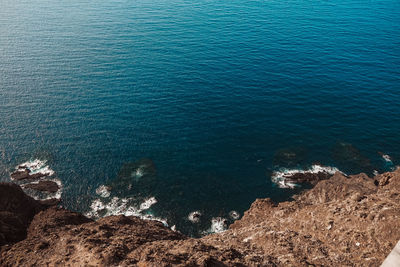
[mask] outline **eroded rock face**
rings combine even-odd
[[[44,209],[43,206],[32,198],[26,195],[18,185],[7,183],[0,183],[0,246],[3,245],[20,241],[26,237],[26,229],[35,214]]]
[[[400,238],[400,219],[400,170],[395,172],[383,174],[372,179],[363,174],[352,176],[348,178],[338,173],[328,180],[320,181],[314,188],[295,197],[296,201],[280,203],[276,205],[267,200],[256,200],[248,211],[244,214],[243,218],[232,225],[229,233],[223,233],[223,235],[235,236],[239,245],[245,242],[262,249],[264,254],[275,256],[279,259],[279,265],[294,265],[298,262],[305,266],[309,264],[331,266],[379,266]]]
[[[91,265],[96,266],[307,266],[311,265],[338,266],[379,266],[400,238],[400,170],[379,175],[372,179],[364,174],[347,177],[337,173],[329,179],[321,181],[312,189],[294,197],[294,201],[277,204],[268,199],[257,199],[243,217],[230,226],[229,230],[221,233],[209,235],[199,239],[190,238],[164,227],[161,223],[154,221],[144,221],[136,217],[112,216],[93,221],[77,213],[54,207],[40,212],[34,218],[27,229],[27,238],[13,245],[3,246],[0,252],[0,266],[62,265],[83,266]],[[18,224],[18,218],[5,214],[9,220]]]

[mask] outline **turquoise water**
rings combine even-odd
[[[391,169],[378,152],[390,155],[395,165],[400,156],[400,97],[400,1],[382,1],[219,1],[144,0],[132,1],[45,1],[0,0],[0,178],[5,181],[18,163],[38,158],[46,161],[63,183],[63,205],[74,210],[88,211],[91,203],[96,198],[95,189],[101,185],[113,186],[112,195],[121,198],[131,197],[138,200],[153,196],[159,201],[148,212],[163,218],[183,232],[196,235],[210,227],[210,219],[218,216],[227,217],[231,209],[242,213],[257,197],[270,197],[277,201],[285,200],[300,189],[281,189],[271,182],[271,173],[281,168],[306,168],[315,162],[336,167],[347,173],[382,171]],[[151,159],[151,175],[129,175],[139,167],[133,163],[144,158]],[[193,210],[199,210],[203,214],[201,224],[191,224],[186,217]]]

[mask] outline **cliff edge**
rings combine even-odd
[[[145,221],[135,217],[112,216],[93,221],[78,213],[55,207],[48,207],[26,196],[18,186],[4,183],[0,183],[0,266],[195,266],[379,266],[390,252],[400,238],[400,169],[371,178],[361,174],[347,177],[337,172],[331,179],[319,181],[315,187],[294,197],[294,201],[276,204],[268,199],[257,199],[243,217],[230,226],[229,230],[221,233],[209,235],[199,239],[190,238],[172,230],[155,221]]]

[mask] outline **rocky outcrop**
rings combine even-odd
[[[43,205],[26,195],[18,185],[7,183],[0,183],[0,246],[2,245],[19,241],[26,237],[26,230],[30,222],[36,213],[44,209]]]
[[[25,168],[23,169],[21,169],[17,170],[11,174],[11,178],[14,180],[24,180],[29,179],[34,180],[39,179],[39,178],[48,176],[47,174],[39,173],[31,173],[31,171],[29,169]]]
[[[352,176],[348,178],[338,173],[328,180],[321,181],[312,189],[296,197],[296,201],[280,203],[276,205],[267,200],[257,200],[245,214],[242,219],[233,224],[230,231],[221,235],[235,236],[239,243],[246,242],[262,249],[263,253],[278,257],[280,265],[287,265],[299,263],[306,266],[307,264],[333,266],[379,266],[400,238],[400,219],[400,187],[395,185],[400,182],[400,171],[384,174],[371,179],[363,174]],[[379,185],[379,181],[386,181],[390,181],[384,185]]]
[[[161,223],[153,221],[144,221],[136,217],[112,216],[93,221],[77,213],[54,207],[38,212],[26,229],[27,234],[25,239],[14,244],[2,245],[0,253],[0,266],[62,265],[81,266],[245,266],[379,266],[390,252],[400,238],[400,170],[379,175],[372,179],[363,174],[347,177],[338,173],[329,179],[320,181],[314,188],[294,197],[294,201],[274,203],[269,199],[257,199],[243,217],[230,226],[229,230],[221,233],[209,235],[199,239],[190,238],[164,227]],[[2,212],[14,213],[14,215],[4,214],[11,220],[20,213],[25,214],[26,210],[21,208],[4,210],[3,201],[16,203],[16,198],[12,201],[0,194],[0,205]],[[1,184],[0,193],[4,186],[16,188],[16,186]],[[36,203],[38,211],[43,207]],[[34,215],[33,211],[27,218]]]
[[[60,188],[56,182],[46,180],[42,180],[35,183],[25,184],[24,187],[27,188],[39,191],[51,193],[56,193]]]

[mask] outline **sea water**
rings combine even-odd
[[[223,0],[186,1],[182,0],[89,1],[85,0],[55,1],[0,0],[0,179],[6,182],[17,165],[38,160],[54,173],[53,178],[62,182],[62,205],[94,217],[116,214],[136,215],[144,218],[159,219],[175,229],[194,236],[215,230],[222,231],[230,223],[244,212],[256,198],[269,197],[276,201],[286,200],[305,187],[282,188],[270,178],[296,170],[311,171],[318,164],[337,169],[347,174],[365,172],[369,175],[393,169],[400,158],[400,1],[385,1]]]

